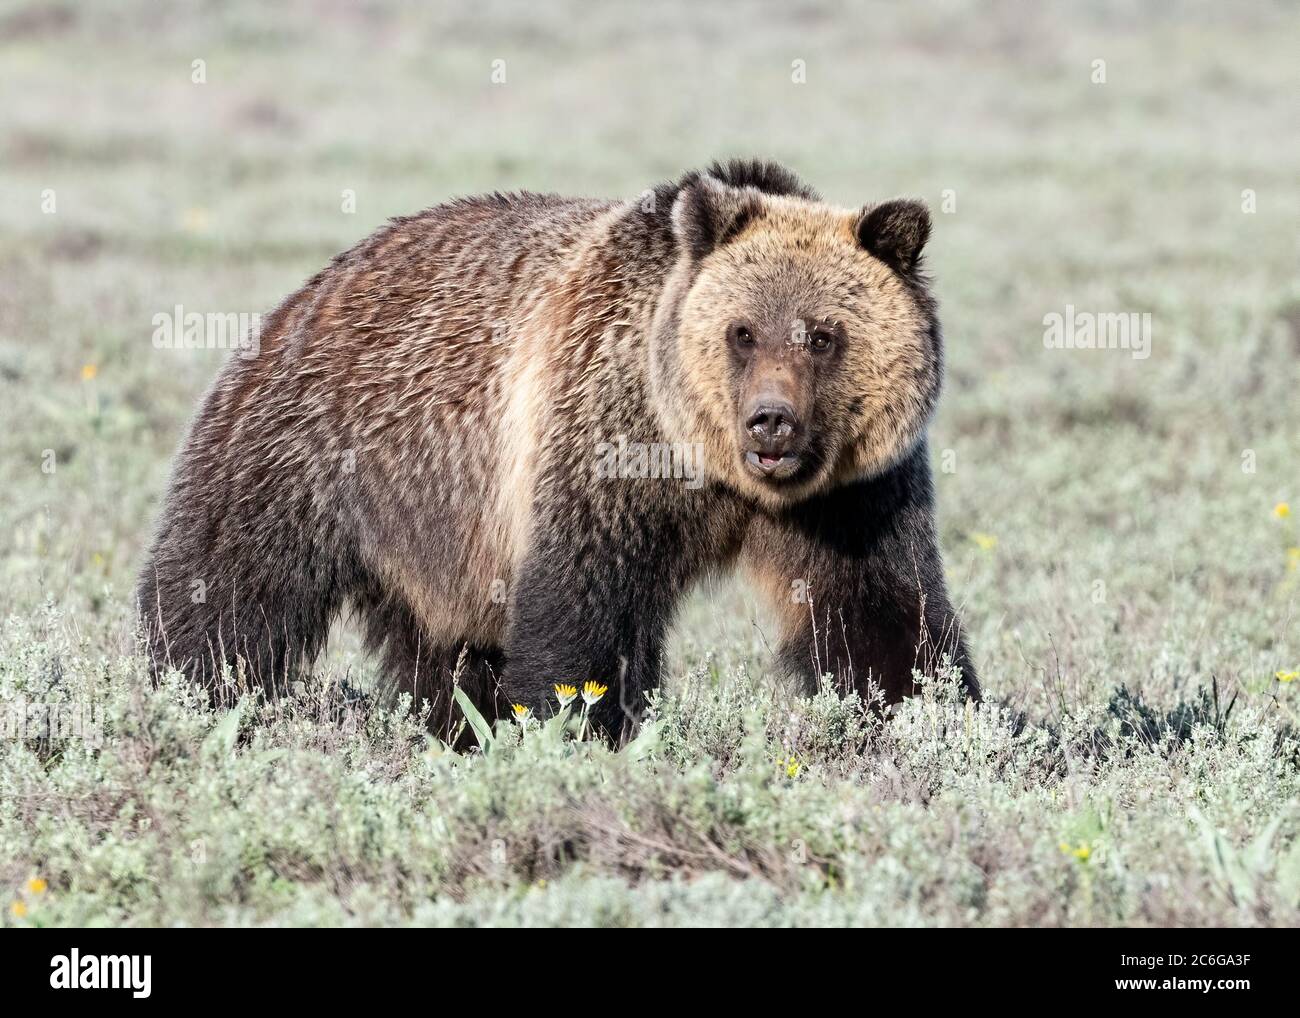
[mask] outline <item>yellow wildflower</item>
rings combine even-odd
[[[524,705],[516,703],[511,707],[515,718],[518,722],[523,723],[531,717],[531,710]]]
[[[786,776],[792,779],[797,776],[801,768],[800,762],[792,755],[786,763]]]
[[[97,365],[93,363],[85,363],[81,369],[81,377],[83,381],[90,381],[96,378],[98,371]]]
[[[48,886],[45,880],[38,877],[34,877],[28,881],[26,887],[28,892],[34,895],[38,895],[42,894],[46,891]]]
[[[1294,682],[1300,677],[1300,670],[1296,670],[1288,671],[1280,670],[1275,673],[1276,678],[1279,682],[1286,683]]]
[[[200,207],[191,207],[185,211],[182,222],[183,227],[187,232],[196,233],[201,233],[207,230],[210,221],[210,217],[207,209]]]
[[[561,708],[567,707],[576,697],[578,693],[577,687],[571,684],[554,684],[554,689]]]
[[[584,683],[582,690],[582,698],[588,706],[593,706],[605,695],[608,690],[608,686],[603,684],[598,683],[592,680],[589,680]]]
[[[972,542],[976,544],[982,551],[990,551],[997,546],[998,540],[996,536],[990,534],[979,532],[974,532],[969,535]]]
[[[20,900],[15,900],[11,906],[11,912],[14,917],[21,919],[27,915],[28,909],[26,904]]]
[[[1285,502],[1278,502],[1273,509],[1273,515],[1279,519],[1283,519],[1289,517],[1291,513],[1290,505]]]

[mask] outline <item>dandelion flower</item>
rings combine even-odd
[[[589,680],[584,683],[582,690],[582,698],[585,704],[592,706],[601,700],[608,690],[608,685],[600,684],[592,680]]]
[[[85,363],[81,369],[81,377],[83,381],[90,381],[96,378],[98,371],[97,365],[93,363]]]
[[[578,694],[578,688],[571,684],[554,684],[554,689],[561,708],[567,707],[575,699]]]
[[[1288,518],[1291,514],[1291,510],[1289,504],[1285,502],[1278,502],[1273,509],[1273,515],[1280,519]]]
[[[515,703],[512,707],[513,713],[516,720],[522,724],[531,717],[531,709],[521,704]]]
[[[1275,673],[1276,678],[1279,682],[1286,683],[1294,682],[1300,677],[1300,671],[1295,670],[1289,671],[1280,670]]]
[[[990,551],[997,546],[998,540],[996,536],[990,534],[979,532],[972,532],[970,536],[971,541],[977,545],[982,551]]]
[[[28,881],[26,887],[28,892],[34,895],[38,895],[42,894],[46,891],[48,886],[46,881],[38,876]]]
[[[20,900],[15,900],[11,906],[11,912],[14,917],[21,919],[27,915],[28,909],[26,903]]]

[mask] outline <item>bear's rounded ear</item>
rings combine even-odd
[[[862,248],[888,264],[901,274],[909,274],[914,270],[930,234],[931,222],[928,210],[924,204],[915,200],[896,199],[885,202],[865,211],[856,227],[857,241]]]
[[[739,233],[750,221],[761,213],[760,199],[750,191],[731,187],[707,175],[701,174],[687,178],[680,187],[672,208],[671,217],[673,232],[683,250],[696,260],[701,259]]]

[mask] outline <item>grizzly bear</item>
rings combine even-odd
[[[771,163],[731,160],[620,202],[515,192],[460,199],[393,221],[325,268],[267,317],[256,358],[231,357],[202,401],[179,455],[137,597],[154,669],[175,666],[210,688],[235,680],[277,688],[318,655],[335,615],[351,607],[392,681],[431,706],[431,726],[445,734],[460,721],[450,693],[457,682],[490,719],[517,702],[544,716],[554,711],[553,684],[595,680],[611,688],[593,714],[608,734],[627,732],[659,678],[665,633],[683,596],[700,577],[737,564],[776,614],[783,668],[811,685],[829,673],[847,690],[876,684],[891,703],[913,691],[913,668],[930,669],[945,657],[960,668],[966,694],[979,698],[977,679],[947,593],[936,536],[926,431],[941,386],[940,324],[920,259],[931,228],[924,205],[900,199],[851,210],[826,204],[791,172]]]

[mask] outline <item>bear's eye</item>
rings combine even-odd
[[[817,329],[812,332],[809,337],[809,344],[812,349],[818,351],[824,351],[829,349],[832,345],[834,341],[834,336],[832,332],[822,329]]]
[[[748,348],[753,346],[754,342],[754,338],[752,332],[746,325],[737,323],[730,326],[729,330],[731,343],[740,348]]]

